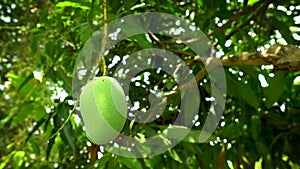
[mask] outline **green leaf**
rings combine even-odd
[[[46,120],[49,116],[49,114],[46,114],[43,118],[38,121],[32,130],[33,131],[28,132],[30,133],[28,134],[26,139],[25,142],[27,142],[35,131],[37,131],[39,128]]]
[[[259,140],[259,139],[255,141],[255,143],[257,150],[261,155],[266,157],[266,156],[268,153],[268,146],[261,141],[263,140]]]
[[[25,159],[24,160],[25,152],[26,151],[16,151],[14,155],[14,160],[18,163],[16,165],[17,167],[15,168],[21,168],[22,165]]]
[[[186,135],[182,141],[184,142],[191,143],[199,143],[199,138],[200,134],[204,135],[205,138],[205,135],[212,135],[206,132],[207,131],[199,130],[192,130],[190,131],[189,131],[187,135]],[[209,139],[206,140],[202,143],[209,143],[209,142],[214,140],[216,139],[215,136],[210,136]]]
[[[248,5],[252,5],[259,1],[260,0],[249,0],[248,3]]]
[[[45,51],[47,55],[51,58],[54,58],[54,56],[56,52],[56,47],[57,49],[56,42],[55,41],[51,41],[51,40],[46,44],[45,49]]]
[[[181,164],[183,163],[180,157],[176,151],[171,149],[168,151],[168,152],[171,158]]]
[[[23,81],[23,78],[19,77],[18,78],[18,79],[22,79],[22,83],[18,86],[17,92],[19,92],[27,83],[28,85],[28,82],[32,79],[33,79],[34,76],[32,72],[30,75],[28,75]],[[26,88],[28,89],[29,87]],[[27,91],[29,90],[26,90],[26,92]],[[17,78],[16,79],[17,81]]]
[[[88,14],[88,19],[87,17],[88,21],[88,25],[92,27],[93,27],[94,12],[95,10],[95,0],[92,0],[92,4],[91,2],[90,7]]]
[[[33,35],[31,39],[30,48],[31,46],[31,51],[33,54],[36,53],[38,44],[38,41],[39,35]]]
[[[46,76],[50,77],[55,83],[58,83],[58,81],[63,82],[62,86],[67,93],[71,94],[72,92],[72,79],[66,72],[63,68],[59,67],[56,71],[54,70],[50,70],[47,74]]]
[[[17,151],[15,150],[13,151],[7,155],[5,159],[2,161],[1,159],[0,168],[0,169],[4,169],[6,165],[10,162],[11,158],[15,155]]]
[[[130,10],[130,8],[134,6],[138,1],[139,0],[125,0],[122,2],[124,2],[124,6],[129,12]]]
[[[93,30],[92,26],[88,23],[82,23],[80,29],[80,39],[82,43],[86,43],[87,40],[92,36]]]
[[[164,137],[165,135],[167,139],[170,139],[180,141],[188,134],[190,129],[184,126],[180,126],[172,125],[173,126],[169,126],[164,130],[163,131]]]
[[[63,141],[69,146],[70,146],[73,151],[76,151],[77,149],[75,143],[75,134],[71,126],[71,124],[69,121],[63,128],[61,132],[60,131],[60,135]],[[69,114],[69,109],[63,103],[59,105],[57,109],[58,113],[55,119],[57,129],[61,127],[64,123],[66,119],[67,119]]]
[[[96,169],[106,169],[106,165],[108,161],[111,157],[111,154],[107,153],[105,153],[102,158],[96,161],[96,163],[97,163],[99,167]]]
[[[144,30],[144,26],[142,26],[142,23],[137,20],[133,19],[129,19],[131,18],[127,19],[125,23],[123,23],[121,29],[122,29],[122,33],[123,33],[128,37],[133,37],[133,40],[136,35],[144,35],[143,33],[147,32],[148,31]],[[136,40],[138,44],[139,43],[138,39],[139,40],[143,41],[143,37],[141,36],[136,36],[138,37],[134,40]],[[144,38],[146,39],[145,35]],[[142,42],[141,45],[143,45]]]
[[[35,104],[34,107],[34,109],[32,113],[33,118],[36,120],[43,118],[47,113],[44,107],[44,106],[37,104]]]
[[[250,87],[249,85],[245,84],[241,81],[239,81],[230,73],[226,71],[227,91],[228,94],[231,95],[235,96],[245,101],[251,106],[255,108],[258,108],[260,104],[255,93]]]
[[[32,139],[29,141],[33,150],[35,154],[40,155],[40,148],[37,142],[33,139]]]
[[[30,114],[34,108],[34,106],[33,102],[25,102],[22,107],[22,108],[17,114],[17,115],[12,122],[12,126],[14,126],[18,124],[22,121],[24,121],[27,116],[30,115]]]
[[[244,135],[243,134],[241,127],[235,124],[230,124],[228,125],[223,126],[221,130],[222,130],[222,135],[223,133],[224,138],[231,139],[229,140],[235,139]]]
[[[13,118],[14,114],[15,113],[10,112],[12,113],[7,114],[9,115],[4,118],[0,120],[0,129],[2,129],[8,121],[12,118]]]
[[[161,160],[162,162],[161,156],[160,156],[156,155],[158,156],[153,156],[145,159],[145,165],[149,168],[158,168],[156,167],[161,166]]]
[[[264,91],[265,97],[266,99],[265,104],[267,108],[268,108],[272,107],[273,103],[277,101],[282,95],[285,89],[285,87],[287,80],[287,76],[285,71],[279,71],[277,72],[276,72],[274,77],[272,78],[267,78],[267,83],[268,81],[269,85]]]
[[[193,143],[198,143],[199,138],[201,131],[199,130],[191,130],[185,137],[182,141],[184,142]]]
[[[148,137],[152,137],[156,135],[157,135],[157,134],[156,130],[153,129],[149,126],[140,126],[142,127],[137,127],[135,130],[135,132],[139,133],[144,134]]]
[[[132,39],[137,43],[144,49],[145,48],[152,48],[152,43],[147,40],[146,35],[147,34],[138,34],[140,35],[136,35],[129,37]]]
[[[288,44],[299,44],[299,41],[296,41],[293,36],[288,24],[285,23],[288,23],[274,18],[272,21],[272,25],[280,31],[280,33],[285,40]],[[285,20],[286,16],[287,15],[283,14],[282,19]],[[281,11],[277,11],[276,14],[281,15],[279,14],[283,12]]]
[[[199,109],[200,103],[200,94],[198,88],[198,86],[193,86],[192,90],[190,91],[185,91],[183,95],[182,102],[182,108],[181,108],[183,113],[184,119],[184,125],[190,127],[193,125],[192,122],[195,116]]]
[[[46,159],[48,160],[50,156],[50,154],[55,142],[56,134],[55,136],[51,138],[48,142],[46,150]],[[51,136],[52,135],[56,132],[57,128],[55,127],[54,127],[51,132]]]
[[[249,128],[252,138],[256,140],[257,138],[258,140],[261,132],[261,121],[259,116],[258,115],[254,115],[252,116],[251,117],[251,121],[250,128]]]
[[[225,34],[220,34],[222,33],[218,34],[217,33],[216,38],[218,38],[218,43],[223,47],[221,48],[226,49],[225,45],[226,39]]]
[[[111,8],[111,13],[116,14],[120,9],[121,11],[122,5],[122,1],[108,1],[109,5]],[[109,20],[111,20],[110,18]]]
[[[119,163],[126,165],[128,168],[133,169],[141,169],[143,168],[141,164],[137,159],[138,158],[128,158],[120,156],[117,158]]]
[[[239,69],[246,73],[248,75],[253,79],[257,79],[259,73],[258,70],[260,70],[256,67],[250,66],[242,66],[244,67],[239,67]]]
[[[60,7],[63,8],[67,7],[80,8],[84,10],[88,10],[89,8],[89,6],[82,4],[78,2],[64,1],[65,2],[60,2],[56,4],[56,7]]]

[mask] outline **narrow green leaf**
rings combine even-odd
[[[274,26],[279,31],[281,35],[288,44],[298,44],[299,46],[299,41],[296,41],[294,38],[290,29],[290,24],[289,26],[285,20],[289,19],[285,12],[279,10],[273,13],[277,14],[276,15],[280,16],[280,20],[278,19],[279,17],[274,18],[272,21],[272,26]]]
[[[40,144],[39,146],[38,143],[33,139],[32,139],[29,141],[33,150],[35,154],[40,155],[40,146],[39,148]]]
[[[38,44],[38,41],[39,35],[35,35],[31,36],[31,41],[30,45],[31,51],[33,54],[36,53]]]
[[[265,103],[267,107],[268,108],[272,107],[273,103],[277,101],[282,95],[284,91],[287,80],[286,72],[284,71],[279,71],[277,72],[276,72],[274,77],[272,78],[268,78],[267,81],[269,84],[269,85],[264,92],[265,93],[265,97],[266,99]]]
[[[62,2],[60,2],[55,5],[58,7],[64,8],[67,7],[80,8],[86,10],[90,9],[89,8],[89,6],[84,5],[78,2],[66,1]]]
[[[172,149],[171,148],[168,152],[171,158],[177,162],[181,164],[183,163],[180,157],[176,151]]]
[[[14,116],[14,112],[13,114],[12,112],[7,115],[9,116],[7,116],[3,119],[0,120],[0,129],[4,127],[7,122]]]
[[[28,75],[22,82],[18,87],[17,92],[19,92],[30,80],[34,78],[34,77],[33,73],[32,73]]]
[[[6,165],[10,162],[11,158],[15,155],[17,151],[15,150],[13,151],[7,155],[5,159],[2,161],[1,159],[0,168],[0,169],[4,169]]]
[[[60,133],[60,135],[62,139],[65,143],[66,144],[74,151],[78,150],[77,149],[75,143],[75,139],[74,132],[71,126],[71,124],[69,121],[64,127]],[[69,114],[69,110],[64,104],[60,104],[58,107],[58,113],[55,120],[56,122],[56,127],[60,128],[63,125]]]
[[[249,0],[248,3],[248,5],[252,5],[259,1],[260,0]]]
[[[25,142],[27,142],[35,131],[37,131],[42,124],[44,123],[47,118],[47,116],[50,116],[47,114],[46,113],[45,117],[44,117],[37,122],[37,123],[32,130],[33,131],[28,132],[30,133],[28,134],[26,139]]]
[[[49,40],[45,47],[45,51],[50,58],[54,58],[54,55],[56,51],[56,47],[57,47],[55,42],[50,40],[50,42]]]
[[[47,145],[46,154],[46,159],[48,160],[50,156],[51,151],[55,142],[55,140],[56,136],[55,136],[49,140]],[[55,127],[54,127],[51,132],[51,136],[52,135],[56,132],[57,128]]]
[[[258,115],[254,115],[251,117],[251,121],[250,128],[249,128],[252,138],[256,140],[257,138],[258,140],[260,135],[261,129],[261,121]]]
[[[90,3],[90,7],[88,13],[88,17],[87,20],[88,18],[88,23],[90,27],[93,27],[93,22],[95,7],[95,0],[92,0],[91,5]]]

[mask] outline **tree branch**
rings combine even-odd
[[[219,64],[218,59],[213,57],[209,57],[205,59],[201,59],[200,56],[195,56],[195,63],[200,63],[205,65],[205,69],[200,70],[195,76],[196,81],[202,80],[207,74],[207,73],[215,68],[223,66],[223,67],[242,66],[254,66],[269,65],[273,65],[278,70],[283,70],[296,71],[300,70],[300,48],[292,45],[282,46],[284,45],[274,45],[267,49],[263,52],[255,52],[251,53],[245,52],[241,54],[224,56],[220,59],[222,64]],[[190,82],[186,82],[188,83],[183,84],[183,89],[188,89],[192,87]],[[179,89],[172,94],[175,95],[179,92]],[[169,96],[172,97],[174,96]]]
[[[250,53],[246,52],[238,55],[234,55],[224,56],[221,59],[223,66],[227,67],[234,66],[252,66],[269,65],[273,65],[280,70],[286,70],[295,71],[300,70],[300,48],[297,47],[292,45],[274,45],[267,49],[263,52],[258,52]]]
[[[195,76],[196,81],[198,82],[204,78],[207,74],[209,72],[218,67],[247,66],[274,65],[275,69],[279,70],[283,70],[296,71],[300,70],[300,48],[292,45],[274,45],[267,49],[263,52],[253,52],[251,53],[245,52],[241,54],[223,56],[221,59],[221,65],[218,58],[213,57],[209,57],[205,59],[201,59],[198,55],[194,57],[194,64],[197,63],[204,64],[205,68],[201,69]],[[165,102],[171,99],[179,93],[180,93],[180,89],[178,88],[161,101]],[[182,84],[181,90],[191,89],[193,87],[191,81]]]

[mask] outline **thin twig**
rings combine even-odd
[[[62,129],[63,131],[63,129],[67,124],[70,120],[71,116],[75,113],[76,109],[76,108],[78,105],[78,100],[77,100],[74,105],[73,110],[72,108],[71,112],[67,118],[57,131],[52,135],[48,138],[48,141],[52,139],[59,134]]]

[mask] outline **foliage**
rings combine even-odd
[[[90,143],[86,137],[79,119],[79,111],[75,112],[67,122],[58,135],[53,135],[64,123],[70,114],[75,110],[72,95],[72,81],[74,66],[81,49],[92,33],[103,26],[103,2],[91,0],[74,0],[60,2],[56,0],[27,0],[3,0],[0,4],[0,61],[0,136],[0,168],[128,168],[291,168],[300,168],[300,143],[300,100],[299,71],[281,70],[272,65],[252,66],[237,65],[224,68],[226,74],[227,88],[226,110],[224,111],[222,120],[213,135],[207,142],[200,144],[195,142],[193,138],[198,135],[209,109],[211,93],[208,76],[198,82],[201,94],[201,105],[199,109],[199,118],[190,134],[179,144],[163,154],[142,159],[132,159],[114,155]],[[244,52],[256,52],[275,44],[299,45],[299,24],[300,2],[296,0],[251,0],[240,1],[218,0],[194,0],[183,1],[161,0],[123,0],[123,1],[108,1],[108,21],[131,14],[153,11],[167,13],[189,20],[202,30],[213,43],[220,55],[240,54]],[[151,75],[146,89],[132,83],[131,88],[130,101],[140,101],[140,109],[150,106],[143,98],[149,94],[149,90],[156,85],[170,91],[175,82],[149,69]],[[131,136],[151,136],[170,123],[179,108],[164,112],[164,119],[159,119],[148,125],[126,125],[123,132]],[[184,45],[175,43],[169,37],[159,36],[161,43],[155,40],[151,46],[168,49],[189,63],[194,75],[200,71],[201,64],[193,61],[194,53]],[[107,55],[105,59],[106,66],[111,64],[115,54],[121,57],[147,47],[148,43],[143,35],[129,38],[119,43],[112,53]],[[169,104],[178,105],[178,97],[173,97]],[[144,75],[140,74],[140,83],[144,83]],[[269,86],[264,86],[261,79],[265,79]],[[108,75],[112,74],[114,67],[110,67]],[[167,83],[161,83],[165,79]]]

